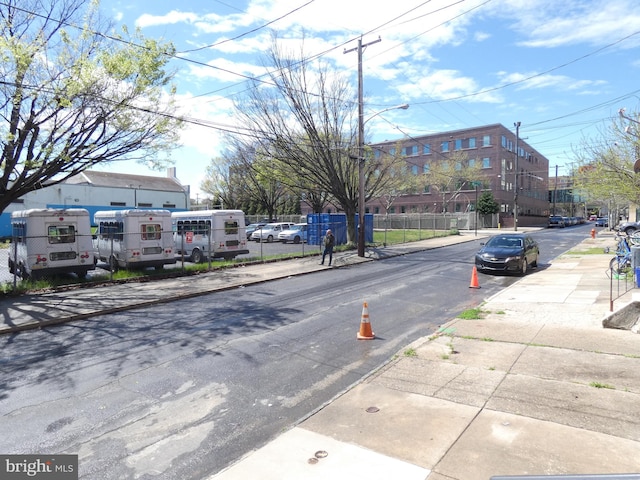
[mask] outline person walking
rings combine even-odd
[[[324,247],[322,257],[321,265],[324,265],[325,257],[328,253],[329,259],[328,265],[331,266],[332,262],[332,258],[333,250],[335,242],[335,238],[333,234],[328,228],[324,238],[324,243],[323,241]]]

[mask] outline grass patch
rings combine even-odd
[[[483,318],[482,314],[487,312],[485,312],[479,308],[474,308],[470,309],[467,309],[457,316],[458,318],[466,320],[474,320]]]
[[[412,242],[434,238],[443,237],[454,235],[459,235],[459,230],[417,230],[413,229],[403,230],[389,230],[374,230],[373,243],[378,246],[383,245],[389,245]]]
[[[591,382],[589,385],[596,388],[613,389],[615,389],[615,387],[611,385],[602,383],[600,382]]]
[[[607,254],[602,247],[591,247],[591,248],[584,250],[571,250],[566,254],[569,255],[588,255]]]
[[[415,349],[411,348],[409,348],[404,351],[404,356],[409,357],[417,357],[417,353]]]

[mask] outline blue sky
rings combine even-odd
[[[515,121],[521,121],[520,135],[565,174],[584,138],[597,138],[622,107],[635,112],[640,104],[640,11],[635,0],[400,0],[393,2],[378,0],[233,0],[145,1],[101,0],[102,12],[119,24],[141,28],[144,35],[173,41],[180,57],[172,61],[181,114],[210,126],[188,125],[182,133],[181,147],[172,154],[180,181],[191,186],[193,198],[204,195],[198,190],[206,167],[223,149],[221,129],[233,129],[232,104],[248,88],[247,78],[265,74],[261,55],[270,43],[271,31],[276,31],[287,47],[299,51],[304,35],[304,51],[308,56],[322,54],[322,58],[350,76],[357,87],[357,54],[343,51],[355,47],[361,34],[364,43],[382,40],[365,48],[363,67],[366,118],[388,107],[408,102],[410,109],[386,111],[367,122],[368,140],[374,142],[497,123],[512,129]],[[102,170],[154,175],[165,175],[140,166],[117,162]]]

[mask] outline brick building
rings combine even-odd
[[[435,187],[428,186],[421,192],[403,195],[396,199],[388,213],[457,212],[471,211],[475,208],[476,196],[485,191],[491,191],[500,208],[500,223],[506,227],[513,226],[514,199],[514,185],[518,185],[517,205],[518,209],[518,225],[545,225],[550,214],[549,193],[549,160],[513,132],[499,123],[472,128],[370,144],[376,154],[384,152],[393,154],[399,147],[414,174],[427,174],[432,163],[445,161],[455,153],[457,158],[481,167],[481,181],[478,185],[478,191],[473,184],[465,184],[462,189],[449,195],[445,195]],[[364,207],[368,213],[386,213],[382,201],[373,198]]]

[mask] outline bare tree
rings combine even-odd
[[[1,140],[2,156],[0,166],[0,213],[12,202],[30,191],[58,183],[92,166],[113,160],[134,159],[156,165],[160,162],[158,154],[176,145],[176,132],[180,122],[173,118],[173,89],[169,83],[173,75],[163,70],[174,51],[173,45],[143,38],[138,32],[131,35],[124,29],[121,35],[108,36],[109,27],[99,17],[96,3],[87,0],[6,0],[0,8],[0,53],[2,57],[0,90]]]
[[[354,100],[354,93],[346,78],[319,62],[312,65],[304,56],[302,52],[297,56],[284,52],[275,39],[265,61],[271,69],[270,81],[275,87],[271,88],[262,84],[256,84],[245,99],[237,104],[237,114],[242,125],[250,130],[253,137],[268,156],[284,165],[279,171],[290,174],[295,171],[295,176],[285,175],[288,183],[301,191],[315,184],[314,192],[325,192],[346,215],[348,240],[355,244],[355,215],[357,211],[359,191],[357,161],[352,158],[357,146],[357,104]],[[378,195],[385,181],[388,165],[381,168],[373,162],[368,162],[366,168],[366,200]]]

